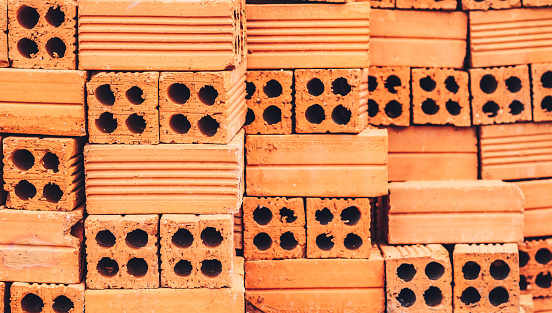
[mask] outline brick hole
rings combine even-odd
[[[49,39],[46,44],[45,47],[48,54],[53,58],[62,58],[65,56],[66,50],[67,48],[65,43],[61,39],[57,37],[52,37],[54,38]]]
[[[390,75],[386,80],[384,86],[385,84],[385,88],[391,93],[395,94],[398,92],[395,88],[401,86],[402,82],[401,82],[400,78],[395,75]]]
[[[443,265],[437,262],[431,262],[426,265],[425,269],[425,273],[427,277],[431,280],[437,280],[441,278],[444,275],[445,269]]]
[[[32,40],[27,38],[23,38],[18,41],[17,48],[19,53],[24,57],[29,59],[34,57],[38,52],[38,46],[35,41]]]
[[[171,117],[169,121],[169,125],[172,131],[178,134],[186,134],[191,128],[191,124],[188,119],[187,117],[182,114],[176,114],[172,116]]]
[[[548,112],[552,112],[552,96],[547,96],[543,98],[541,102],[541,107],[544,111]]]
[[[94,93],[96,98],[101,104],[106,105],[113,105],[115,102],[115,95],[111,88],[112,87],[108,84],[103,84],[96,88]]]
[[[415,304],[416,300],[416,296],[414,292],[411,289],[407,288],[403,288],[400,292],[396,298],[401,306],[404,307],[410,307]]]
[[[278,123],[282,120],[281,116],[282,114],[281,109],[276,106],[272,105],[271,105],[264,110],[263,114],[263,118],[265,122],[269,125],[273,125]]]
[[[461,112],[461,107],[458,102],[452,100],[448,100],[446,103],[446,109],[451,115],[456,116],[460,114]]]
[[[368,81],[368,86],[369,92],[372,92],[376,90],[377,89],[378,83],[377,78],[373,76],[369,76]]]
[[[65,313],[69,312],[74,308],[74,304],[72,300],[71,300],[67,297],[63,295],[62,295],[55,298],[53,304],[53,310],[56,312],[61,313]]]
[[[512,93],[516,93],[520,91],[522,88],[522,84],[521,80],[517,77],[515,76],[511,76],[513,77],[510,77],[505,81],[507,89]]]
[[[346,96],[351,91],[351,87],[346,78],[340,77],[339,77],[332,82],[332,92],[336,95]]]
[[[256,90],[256,87],[254,83],[252,82],[246,81],[246,97],[245,95],[246,100],[251,100]]]
[[[296,217],[295,212],[286,207],[284,207],[279,210],[280,217],[280,221],[286,223],[292,223],[296,221],[297,219],[297,215]]]
[[[490,264],[490,274],[494,279],[499,280],[503,280],[507,278],[510,272],[510,268],[506,262],[502,260],[496,260]]]
[[[498,83],[496,79],[493,75],[489,74],[487,74],[482,77],[480,81],[480,90],[487,94],[491,94],[495,92],[498,86]]]
[[[135,134],[139,134],[143,133],[147,125],[145,120],[144,117],[139,115],[135,113],[133,113],[126,119],[125,124],[129,130],[131,132]]]
[[[362,238],[359,236],[353,233],[348,233],[344,240],[344,245],[346,249],[351,250],[357,250],[362,246],[363,242]]]
[[[222,271],[222,264],[219,260],[213,259],[211,260],[205,260],[201,262],[201,270],[202,274],[208,277],[214,278],[220,275]]]
[[[272,240],[270,236],[266,233],[259,233],[254,237],[253,242],[253,243],[257,249],[261,251],[265,251],[269,249],[272,245]]]
[[[253,218],[256,223],[260,225],[267,225],[271,220],[273,215],[270,209],[261,205],[260,205],[254,210],[253,214]]]
[[[174,233],[171,240],[172,244],[178,247],[183,248],[187,248],[191,246],[194,240],[194,238],[192,234],[189,230],[184,228],[180,228],[177,232]]]
[[[317,247],[321,249],[321,250],[328,251],[332,249],[334,247],[335,243],[333,242],[334,236],[329,235],[331,234],[323,233],[325,234],[321,234],[316,237],[316,243]]]
[[[443,298],[441,290],[437,287],[434,286],[430,287],[423,293],[423,297],[427,306],[433,307],[437,306],[441,304]]]
[[[19,24],[23,27],[27,29],[31,29],[35,27],[39,20],[40,16],[38,12],[35,8],[27,6],[28,5],[23,5],[18,9],[17,16],[17,20]]]
[[[186,277],[190,275],[191,275],[193,268],[192,264],[190,261],[186,260],[181,260],[175,264],[174,269],[175,274],[180,277]]]
[[[361,212],[358,208],[354,206],[350,206],[343,210],[340,215],[341,219],[345,224],[346,225],[352,226],[357,224],[360,220],[361,216]]]
[[[46,185],[45,185],[43,189],[43,195],[49,203],[58,203],[61,199],[63,197],[64,193],[58,185],[54,183],[50,183]]]
[[[201,233],[200,237],[204,245],[212,248],[220,246],[223,240],[223,238],[221,234],[218,230],[213,227],[206,227]]]
[[[104,230],[100,231],[96,234],[95,239],[97,244],[102,247],[109,248],[114,246],[116,242],[116,238],[111,231],[107,230]]]
[[[485,103],[482,108],[483,113],[487,114],[488,117],[496,117],[500,108],[494,101],[489,101]]]
[[[403,110],[402,109],[402,104],[395,100],[392,100],[386,104],[384,111],[387,116],[391,118],[396,118],[402,115]]]
[[[544,265],[545,264],[549,263],[552,259],[552,254],[549,249],[544,248],[540,248],[535,255],[535,260],[539,263]]]
[[[33,155],[29,150],[23,149],[18,149],[12,153],[11,161],[19,170],[26,171],[30,169],[34,166],[35,160],[35,159]]]
[[[44,168],[48,170],[49,169],[53,170],[54,174],[55,173],[59,172],[59,166],[60,162],[58,156],[53,153],[49,152],[47,152],[42,159],[41,163]]]
[[[541,83],[544,88],[552,88],[552,71],[546,71],[541,77]]]
[[[146,261],[144,259],[140,258],[131,258],[127,263],[127,273],[135,277],[144,277],[147,273],[148,269],[148,265]]]
[[[268,81],[263,88],[263,91],[268,98],[274,98],[279,97],[282,93],[282,87],[280,83],[276,80],[272,79],[273,80]]]
[[[520,283],[519,281],[520,290],[524,291],[527,290],[528,284],[526,277],[524,275],[520,275]]]
[[[320,210],[317,210],[315,213],[315,220],[319,222],[322,225],[327,225],[333,220],[334,216],[328,208],[324,208]]]
[[[144,230],[140,229],[136,229],[126,235],[125,241],[128,246],[134,248],[141,248],[146,246],[148,242],[148,235]]]
[[[23,180],[19,182],[18,183],[14,189],[16,196],[22,200],[28,200],[34,198],[36,195],[37,191],[35,186],[27,181],[28,180]]]
[[[117,124],[117,119],[114,118],[112,113],[108,112],[103,112],[95,121],[96,128],[101,132],[104,133],[113,133],[116,129],[118,125]]]
[[[190,90],[186,85],[179,83],[175,83],[171,85],[170,85],[167,91],[167,94],[170,100],[175,103],[179,104],[183,104],[187,102],[189,100],[190,96]]]
[[[70,234],[75,237],[81,239],[83,239],[84,229],[83,221],[82,220],[76,223],[71,227]]]
[[[255,115],[254,111],[250,108],[248,108],[244,125],[245,126],[251,125],[255,120]]]
[[[325,88],[323,83],[320,79],[316,78],[314,78],[307,82],[306,88],[307,86],[307,91],[310,95],[315,96],[319,96],[323,93]]]
[[[423,112],[428,115],[434,115],[438,112],[440,108],[433,99],[427,99],[422,103],[421,107]]]
[[[280,236],[280,247],[285,250],[289,251],[292,250],[296,248],[298,244],[298,242],[292,232],[289,231],[284,233]]]
[[[455,94],[459,91],[459,85],[458,85],[454,76],[448,76],[445,80],[445,86],[447,90]]]
[[[319,105],[318,104],[314,104],[307,108],[305,112],[305,116],[308,122],[314,124],[318,124],[322,123],[323,120],[325,120],[325,112],[323,108]]]
[[[219,122],[218,122],[213,118],[208,115],[203,117],[199,120],[197,124],[198,128],[202,134],[208,137],[213,137],[217,133],[220,126]]]
[[[379,106],[377,102],[371,99],[369,99],[368,102],[368,113],[369,117],[374,117],[378,114],[379,110]]]
[[[215,102],[218,96],[218,92],[214,87],[210,85],[206,85],[201,88],[198,93],[198,97],[200,101],[206,105],[210,105],[208,106],[214,105]]]
[[[412,264],[404,263],[397,268],[397,269],[396,273],[399,278],[406,282],[408,282],[412,280],[416,274],[417,272],[415,268]]]
[[[34,313],[35,312],[42,312],[44,306],[44,302],[43,301],[40,297],[35,294],[31,293],[29,293],[22,298],[21,303],[21,307],[23,311],[28,312]]]
[[[134,105],[138,105],[142,104],[145,100],[143,97],[143,90],[137,86],[133,86],[127,90],[125,94],[128,101]]]
[[[50,7],[47,12],[45,16],[46,22],[55,27],[59,27],[60,26],[64,23],[65,19],[65,14],[61,9],[60,7]]]
[[[524,104],[521,102],[517,100],[515,100],[509,105],[510,113],[510,114],[514,115],[518,115],[522,113],[524,110]]]
[[[542,272],[538,274],[535,279],[535,284],[539,287],[545,289],[550,288],[552,285],[552,277],[550,273],[549,272],[543,273],[545,272]]]
[[[528,253],[524,251],[519,251],[519,267],[521,268],[527,265],[528,262],[530,258]]]
[[[480,265],[472,261],[467,261],[462,268],[463,275],[464,279],[469,280],[474,280],[479,276],[481,268]]]
[[[492,305],[496,307],[509,301],[509,295],[507,291],[504,287],[495,287],[489,294],[489,301]]]
[[[420,86],[424,91],[429,92],[433,91],[436,87],[436,83],[431,77],[427,76],[424,78],[420,79],[419,84],[420,82]]]
[[[114,260],[110,258],[106,257],[103,257],[98,263],[96,268],[99,274],[105,277],[112,277],[116,275],[118,273],[119,269],[118,263]]]
[[[332,114],[332,119],[336,124],[340,125],[344,125],[348,124],[351,118],[352,114],[350,110],[342,105],[338,105],[333,109]]]
[[[481,298],[481,296],[479,292],[476,288],[472,287],[467,287],[462,293],[460,298],[461,302],[465,304],[466,305],[471,305],[479,302]]]

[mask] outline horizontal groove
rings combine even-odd
[[[499,44],[495,44],[475,45],[471,48],[473,52],[484,52],[503,51],[507,51],[525,49],[539,49],[543,48],[548,50],[552,48],[552,38],[546,40],[536,39],[534,40],[530,40],[531,44],[528,43],[528,41],[522,41],[519,43],[514,43],[516,42],[515,38],[513,41]]]
[[[161,54],[166,55],[170,54],[179,56],[193,54],[203,55],[208,54],[212,54],[224,56],[233,53],[233,50],[227,49],[199,49],[189,50],[167,49],[159,50],[161,49],[134,48],[109,49],[107,48],[85,48],[79,47],[79,54],[86,54],[83,52],[92,51],[94,55],[100,56],[103,55],[132,55],[130,56],[139,55],[152,55],[157,57]]]
[[[338,167],[353,168],[357,169],[365,167],[366,168],[375,168],[373,169],[379,168],[386,169],[386,165],[382,164],[249,164],[249,162],[246,166],[247,168],[260,167],[270,167],[293,168],[302,168],[300,167],[309,168],[317,167],[320,168],[327,168]]]
[[[501,38],[508,37],[513,37],[525,35],[538,34],[544,34],[549,33],[552,28],[552,23],[546,27],[537,26],[529,28],[517,29],[510,29],[498,31],[493,31],[475,32],[471,34],[471,41],[474,42],[485,39]]]
[[[551,157],[547,159],[537,158],[504,158],[496,160],[490,160],[482,159],[481,163],[485,166],[509,166],[523,164],[546,163],[551,163],[552,161],[552,157]]]
[[[148,170],[166,170],[173,171],[184,170],[215,171],[233,170],[241,163],[237,160],[234,162],[212,162],[192,161],[166,161],[162,160],[140,161],[122,160],[107,156],[103,156],[110,159],[104,159],[101,161],[94,161],[87,158],[85,165],[87,172],[97,170],[101,171],[114,170],[124,171],[135,170],[147,171]]]
[[[440,212],[436,212],[432,211],[428,212],[417,211],[401,212],[393,212],[392,210],[387,213],[391,216],[396,215],[394,216],[401,215],[429,215],[433,216],[437,215],[441,216],[442,215],[448,215],[452,214],[457,215],[468,214],[472,214],[491,215],[500,213],[505,214],[521,215],[524,213],[520,211],[458,211]]]
[[[92,42],[96,43],[107,42],[121,43],[125,42],[150,43],[162,43],[166,42],[171,43],[199,43],[197,44],[206,43],[206,44],[213,43],[230,43],[234,41],[234,36],[232,33],[224,34],[193,34],[187,33],[177,34],[173,33],[169,34],[166,33],[162,34],[147,32],[149,33],[112,33],[108,35],[103,33],[95,32],[93,33],[87,33],[79,34],[79,39],[80,43],[88,43]]]
[[[546,25],[550,25],[552,16],[540,19],[521,19],[513,21],[511,20],[498,21],[488,22],[479,22],[472,18],[470,21],[470,28],[472,32],[475,32],[483,30],[496,30],[507,29],[512,28],[510,29],[518,28],[526,23],[532,24],[536,26]]]
[[[70,103],[50,102],[32,102],[16,101],[18,102],[12,101],[1,101],[0,99],[0,106],[4,104],[9,105],[31,105],[36,106],[34,105],[54,106],[75,106],[84,107],[84,100],[83,98],[83,103]]]
[[[149,202],[159,202],[159,198],[152,198],[152,196],[159,197],[163,197],[163,202],[168,202],[172,198],[175,200],[172,202],[186,202],[188,198],[205,199],[202,201],[214,201],[218,202],[222,198],[228,198],[230,202],[238,198],[236,192],[225,194],[209,192],[195,193],[176,193],[154,192],[147,192],[145,191],[138,194],[125,194],[127,193],[119,194],[116,193],[112,194],[100,194],[87,191],[87,205],[101,201],[109,200],[111,202],[123,201],[126,202],[133,201],[133,199]]]
[[[89,24],[108,24],[115,26],[123,24],[130,25],[134,24],[139,25],[155,24],[156,25],[188,25],[200,27],[211,25],[227,25],[235,22],[234,18],[230,17],[229,15],[213,16],[212,15],[206,16],[164,16],[130,15],[90,15],[79,13],[79,26]]]
[[[350,34],[351,35],[369,35],[369,30],[366,28],[338,28],[334,29],[316,28],[300,29],[302,28],[290,29],[275,28],[259,29],[253,29],[247,28],[247,37],[270,36],[282,36],[286,35],[293,36],[291,35],[300,36],[307,35],[311,36],[324,35],[334,36]]]
[[[389,151],[389,156],[396,155],[421,155],[425,157],[433,155],[472,155],[476,156],[477,154],[477,150],[473,150],[475,151]]]
[[[310,44],[333,44],[337,43],[342,44],[355,44],[362,43],[363,45],[367,45],[369,40],[369,35],[364,35],[352,36],[344,34],[339,36],[293,36],[249,36],[247,40],[248,45],[279,43],[301,44],[305,43]]]

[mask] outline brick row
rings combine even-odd
[[[59,284],[42,284],[14,282],[10,288],[10,308],[12,313],[41,312],[49,313],[70,312],[84,312],[85,302],[85,287],[84,283],[78,284],[69,284],[65,285]]]

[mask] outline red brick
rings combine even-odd
[[[4,282],[0,282],[0,312],[5,312],[5,305],[6,295],[9,293],[6,293],[6,286]]]
[[[425,0],[421,1],[413,0],[396,0],[396,7],[399,9],[407,9],[430,10],[443,10],[452,11],[456,10],[457,6],[457,0]]]
[[[540,297],[538,298],[533,298],[534,312],[537,313],[548,313],[552,312],[552,297]]]
[[[16,282],[11,285],[10,292],[10,305],[12,313],[41,312],[48,313],[71,312],[84,312],[85,301],[84,296],[85,288],[84,283],[64,285],[60,284],[47,284],[25,283]]]
[[[547,7],[552,6],[552,2],[549,0],[522,0],[522,6],[525,7]]]
[[[552,290],[551,286],[552,278],[552,239],[527,240],[519,244],[520,287],[521,292],[525,294],[530,294],[534,297],[545,297],[549,296]]]
[[[357,2],[364,1],[369,1],[371,6],[371,8],[394,8],[396,0],[357,0]]]
[[[368,79],[369,96],[368,105],[368,123],[374,125],[386,125],[409,126],[411,117],[410,102],[410,68],[406,67],[370,67],[369,71],[370,75]]]
[[[2,14],[0,17],[0,38],[2,39],[0,42],[0,67],[9,67],[8,48],[8,20],[7,14]],[[0,11],[7,12],[7,8],[8,2],[4,0],[0,2]],[[0,306],[0,313],[2,310]]]
[[[552,63],[548,63],[544,64],[532,64],[531,67],[532,91],[533,113],[533,119],[535,122],[548,121],[552,121]]]
[[[543,179],[541,180],[520,181],[515,182],[521,189],[524,195],[525,202],[524,205],[524,237],[537,237],[552,236],[552,231],[549,226],[552,221],[552,195],[548,192],[552,186],[552,179]]]
[[[241,254],[243,257],[243,251],[244,247],[243,242],[243,206],[241,207],[238,213],[234,214],[234,247],[236,250],[236,255],[238,252],[238,250],[241,250]]]
[[[521,7],[522,0],[509,0],[505,1],[497,0],[485,0],[481,1],[473,0],[461,0],[462,10],[468,11],[477,10],[501,9],[507,9],[512,8]]]

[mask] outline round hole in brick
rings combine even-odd
[[[191,246],[194,240],[194,238],[192,234],[189,230],[184,228],[180,228],[177,232],[174,233],[171,240],[172,244],[180,248],[187,248]]]
[[[109,248],[114,246],[116,242],[116,238],[111,231],[107,230],[102,230],[97,233],[95,239],[97,244],[102,247]]]
[[[109,112],[103,112],[95,121],[96,127],[100,132],[105,133],[113,133],[116,129],[118,125],[117,124],[117,119],[114,119],[113,114]]]
[[[497,280],[503,280],[507,278],[510,272],[510,268],[506,262],[502,260],[496,260],[490,264],[490,276]]]
[[[543,98],[541,102],[541,109],[546,112],[552,112],[552,96],[547,96]]]
[[[58,185],[54,183],[50,183],[46,185],[45,185],[43,189],[43,195],[49,203],[58,203],[61,199],[63,197],[64,193]]]
[[[58,156],[51,152],[47,152],[44,156],[41,161],[42,165],[46,170],[51,169],[56,174],[59,170],[59,166],[60,162]]]
[[[510,114],[514,115],[518,115],[522,113],[524,110],[524,104],[521,102],[517,100],[515,100],[509,105],[510,113]]]
[[[106,105],[113,105],[115,102],[115,95],[111,88],[112,87],[108,84],[103,84],[96,88],[94,93],[96,98],[101,104]]]
[[[205,260],[201,262],[201,269],[202,274],[208,277],[214,278],[220,275],[222,271],[222,264],[219,260],[215,259],[211,259],[213,260]]]
[[[437,114],[440,108],[433,99],[427,99],[422,103],[421,107],[423,112],[428,115],[433,115]]]
[[[32,40],[27,38],[23,38],[18,41],[17,46],[18,52],[24,57],[30,59],[34,57],[35,57],[38,52],[38,46],[35,41]]]
[[[175,103],[179,104],[183,104],[187,102],[189,100],[190,96],[190,90],[186,85],[179,83],[175,83],[171,85],[170,85],[167,91],[167,94],[170,100]]]
[[[496,307],[509,301],[509,295],[507,290],[503,287],[497,287],[493,289],[492,289],[490,293],[489,294],[489,301],[492,305]]]
[[[333,242],[334,236],[332,236],[326,233],[322,234],[321,234],[316,237],[316,244],[318,248],[322,250],[327,251],[331,250],[334,247],[335,243]]]
[[[541,83],[544,88],[552,88],[552,71],[546,71],[541,77]]]
[[[281,109],[277,106],[271,105],[264,110],[263,114],[263,118],[265,122],[269,125],[273,125],[279,123],[282,119],[281,115],[282,115]]]
[[[180,277],[186,277],[190,275],[191,275],[193,268],[192,264],[190,261],[186,260],[180,260],[175,264],[174,269],[175,274]]]
[[[33,154],[29,151],[25,149],[17,149],[19,150],[15,150],[12,154],[11,160],[12,162],[19,170],[26,171],[30,169],[34,166],[35,160]]]
[[[368,81],[368,86],[369,92],[372,92],[376,90],[377,89],[378,83],[377,78],[373,76],[369,76]]]
[[[535,279],[535,284],[539,287],[545,289],[547,289],[551,287],[552,285],[552,277],[551,273],[547,272],[542,272],[538,274]]]
[[[493,75],[489,74],[487,74],[482,77],[480,81],[480,90],[487,94],[491,94],[495,92],[498,86],[498,83],[496,79]]]
[[[480,265],[472,261],[467,261],[462,268],[463,275],[464,279],[469,280],[474,280],[479,276],[481,269]]]
[[[220,231],[213,227],[207,227],[202,231],[200,236],[202,241],[205,246],[213,248],[216,247],[220,246],[223,240],[223,238]]]
[[[384,111],[387,116],[391,118],[397,118],[402,115],[403,111],[402,108],[402,104],[395,100],[392,100],[386,104]]]
[[[103,257],[98,263],[96,268],[99,274],[105,277],[112,277],[116,275],[118,273],[119,269],[118,263],[114,260],[110,258],[106,257]]]
[[[284,207],[279,210],[280,217],[280,221],[281,221],[284,223],[292,223],[296,221],[297,219],[297,215],[296,217],[295,212],[286,207]]]
[[[351,118],[352,114],[350,110],[342,105],[338,105],[333,109],[332,114],[332,119],[336,124],[340,125],[344,125],[348,124]]]
[[[288,232],[283,233],[280,237],[280,247],[285,250],[289,251],[294,249],[297,247],[298,243],[293,233],[288,231]]]
[[[246,81],[246,97],[245,95],[246,100],[251,100],[256,90],[256,87],[254,83],[252,82]]]
[[[188,119],[187,117],[182,114],[176,114],[170,117],[169,126],[170,127],[172,131],[178,134],[186,134],[191,128],[191,124]]]
[[[22,200],[29,200],[35,197],[37,192],[36,187],[32,184],[30,183],[26,180],[21,180],[15,187],[14,189],[16,196]]]
[[[272,240],[270,236],[266,233],[259,233],[254,237],[253,242],[253,243],[257,249],[261,251],[265,251],[269,249],[272,245]]]
[[[505,80],[507,89],[512,93],[516,93],[520,91],[522,88],[522,84],[521,80],[517,77],[516,76],[512,76]]]
[[[218,96],[218,91],[212,86],[208,85],[201,87],[198,93],[198,97],[201,102],[206,105],[214,105]]]
[[[332,82],[332,94],[333,92],[336,96],[337,95],[345,96],[350,93],[351,89],[351,87],[346,78],[340,77],[339,77]]]
[[[63,295],[62,295],[55,298],[52,306],[54,311],[60,313],[65,313],[69,312],[74,308],[74,304],[72,300],[71,300],[67,297]]]
[[[424,91],[429,92],[433,91],[436,87],[436,83],[431,77],[427,76],[424,78],[420,79],[420,86]]]
[[[443,298],[441,290],[438,287],[432,286],[425,291],[423,295],[426,305],[433,307],[437,306],[441,304]]]
[[[32,312],[30,313],[38,312],[42,312],[44,306],[44,302],[43,301],[40,297],[35,294],[31,293],[29,293],[24,296],[21,301],[21,309],[26,312]]]
[[[319,222],[322,225],[327,225],[333,220],[334,216],[328,208],[324,208],[320,210],[317,210],[315,213],[315,220]]]
[[[27,29],[31,29],[35,27],[39,20],[40,16],[38,12],[35,8],[27,6],[28,5],[23,5],[18,9],[17,16],[17,20],[19,24],[23,27]]]
[[[552,254],[549,249],[544,248],[540,248],[535,255],[535,260],[539,263],[545,265],[543,264],[548,264],[552,259]],[[520,261],[521,259],[521,252],[520,254]]]
[[[274,98],[279,97],[282,93],[282,87],[280,83],[276,80],[272,79],[273,80],[268,81],[263,88],[263,91],[268,98]]]
[[[350,234],[347,234],[344,240],[344,245],[346,249],[351,250],[357,250],[362,246],[363,242],[362,238],[359,236],[353,233],[348,233]]]
[[[127,263],[127,273],[135,277],[143,277],[147,274],[148,270],[148,265],[146,261],[144,259],[140,258],[131,258]]]
[[[415,304],[416,300],[416,296],[414,292],[411,289],[407,288],[403,288],[397,296],[396,298],[399,303],[402,307],[410,307]]]
[[[65,43],[61,39],[57,37],[52,37],[54,38],[49,39],[46,44],[45,47],[48,54],[53,58],[62,58],[65,56],[66,50],[67,48]]]
[[[250,108],[248,108],[244,125],[245,126],[251,125],[255,120],[255,115],[254,111]]]
[[[385,83],[385,87],[390,93],[395,94],[399,91],[396,90],[396,87],[398,87],[402,85],[402,83],[399,77],[395,75],[391,75],[386,79]]]
[[[488,101],[483,105],[482,110],[488,117],[496,117],[500,108],[494,101]]]
[[[321,105],[315,104],[310,106],[309,106],[305,112],[305,117],[309,123],[315,124],[319,124],[326,119],[325,118],[325,112]]]
[[[461,107],[458,102],[452,100],[448,100],[446,103],[446,109],[451,115],[456,116],[460,114],[461,112]]]
[[[408,282],[412,280],[416,274],[417,272],[415,268],[412,264],[406,263],[402,263],[397,269],[396,273],[399,278],[406,282]]]
[[[125,241],[128,246],[136,249],[144,247],[147,245],[149,238],[148,233],[141,229],[136,229],[126,235]]]
[[[143,133],[146,128],[147,125],[145,120],[144,117],[139,115],[135,113],[133,113],[126,119],[125,123],[130,132],[131,132],[135,134],[139,134]]]
[[[375,101],[371,99],[369,99],[368,102],[368,113],[369,117],[374,117],[378,114],[379,110],[379,104]]]
[[[143,90],[137,86],[133,86],[127,90],[125,94],[128,101],[134,105],[138,105],[142,104],[145,100],[143,97]]]
[[[270,209],[261,205],[260,205],[254,210],[253,214],[253,218],[256,223],[260,225],[267,225],[271,220],[273,216],[273,215]]]
[[[476,288],[472,287],[467,287],[462,293],[460,299],[463,304],[468,305],[474,304],[479,302],[481,298],[481,296],[479,292]]]
[[[219,122],[218,122],[213,118],[208,115],[203,117],[199,120],[197,124],[198,128],[202,134],[208,137],[212,137],[216,135],[220,126]]]
[[[456,94],[459,90],[459,85],[458,85],[454,76],[448,76],[445,80],[445,86],[448,91],[453,93]]]
[[[346,208],[342,211],[340,215],[341,219],[344,223],[346,225],[352,226],[357,224],[360,220],[361,216],[361,213],[359,209],[355,206],[351,206]]]
[[[65,19],[65,14],[61,9],[59,6],[57,7],[50,7],[47,12],[45,16],[45,21],[46,19],[47,23],[55,27],[59,27],[60,26],[64,23]]]
[[[316,78],[314,78],[307,82],[306,88],[307,86],[307,91],[310,95],[315,96],[319,96],[324,92],[325,88],[323,83],[320,79]]]
[[[526,277],[524,275],[520,275],[520,283],[519,281],[520,290],[524,291],[527,290],[528,284]]]
[[[528,253],[520,250],[519,253],[519,267],[521,268],[527,265],[528,262],[530,258]]]
[[[443,275],[445,271],[445,269],[443,265],[437,262],[431,262],[426,265],[425,269],[425,273],[427,277],[431,280],[436,280],[440,279]]]

